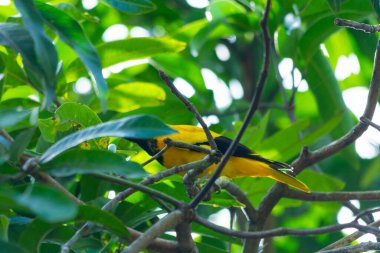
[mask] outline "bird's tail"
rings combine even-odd
[[[295,188],[304,192],[310,192],[310,190],[307,185],[300,181],[294,177],[285,173],[284,172],[273,169],[268,166],[268,169],[272,170],[268,177],[272,178],[280,182]]]
[[[295,188],[301,191],[306,192],[310,192],[309,187],[305,184],[297,179],[293,175],[293,168],[289,165],[285,163],[274,161],[267,159],[255,154],[250,155],[251,160],[255,160],[261,165],[259,165],[261,172],[259,176],[264,176],[268,177]]]

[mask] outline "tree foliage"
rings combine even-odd
[[[349,145],[365,131],[373,118],[368,107],[375,108],[379,86],[373,62],[377,44],[376,27],[364,25],[377,23],[380,8],[377,1],[361,0],[313,1],[272,1],[267,25],[271,40],[269,44],[265,42],[260,23],[264,15],[267,1],[229,0],[212,0],[204,8],[196,8],[184,1],[138,0],[102,0],[90,8],[85,6],[91,1],[65,0],[17,0],[0,8],[0,207],[0,248],[9,252],[131,252],[130,245],[140,235],[140,239],[156,230],[149,249],[167,253],[176,248],[196,247],[200,252],[256,252],[261,235],[246,241],[241,234],[227,234],[232,231],[260,232],[265,229],[284,227],[305,230],[297,235],[314,235],[306,237],[295,236],[298,232],[282,232],[264,240],[264,252],[314,252],[345,236],[337,226],[329,234],[306,230],[337,224],[337,214],[345,205],[354,213],[376,207],[380,195],[377,191],[380,158],[364,152],[362,146]],[[141,166],[150,157],[136,145],[124,138],[151,138],[175,132],[165,124],[199,124],[195,116],[170,89],[157,72],[162,71],[173,78],[175,86],[188,98],[212,130],[233,138],[242,126],[251,101],[255,96],[263,67],[269,72],[258,108],[240,142],[265,157],[292,164],[299,178],[313,190],[310,195],[298,193],[265,178],[237,178],[230,182],[223,178],[216,181],[222,189],[212,193],[211,200],[201,202],[194,210],[184,204],[191,202],[181,176],[166,171],[157,161]],[[349,91],[369,91],[370,97],[361,122],[342,95]],[[231,223],[228,232],[209,226],[212,219],[222,215],[219,211],[228,212]],[[343,28],[334,24],[336,18],[353,20],[362,23],[347,25],[357,29]],[[266,46],[270,48],[270,66],[264,64]],[[349,200],[359,199],[360,208],[354,207]],[[374,222],[373,216],[361,218],[368,223]],[[363,225],[359,230],[377,234]],[[197,233],[193,245],[189,232]],[[349,62],[345,69],[341,70],[342,61]],[[173,236],[166,231],[177,231],[177,239]],[[380,144],[373,143],[374,153]],[[118,28],[110,37],[106,35]]]

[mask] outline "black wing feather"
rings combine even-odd
[[[264,158],[260,155],[256,154],[250,149],[244,145],[239,143],[233,155],[233,156],[246,158],[262,162],[267,164],[272,168],[279,171],[284,172],[280,169],[284,169],[291,174],[293,174],[292,171],[292,167],[289,165],[285,163],[275,161]],[[219,151],[225,154],[228,148],[232,141],[230,138],[222,136],[217,136],[219,137],[214,138],[215,141]],[[208,145],[208,141],[203,143],[197,143],[197,145]]]

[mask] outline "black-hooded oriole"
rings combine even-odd
[[[221,175],[231,178],[240,177],[268,177],[305,192],[310,192],[309,188],[302,182],[298,180],[293,176],[288,174],[293,168],[287,164],[267,159],[253,152],[246,146],[239,144],[235,152],[226,165]],[[175,141],[179,141],[201,146],[205,148],[210,148],[205,134],[202,128],[190,125],[170,125],[177,133],[152,139],[131,139],[149,154],[153,155],[160,151],[165,146],[164,139],[169,138]],[[161,157],[157,159],[164,167],[169,168],[202,159],[206,154],[182,148],[170,147]],[[225,153],[229,146],[232,140],[226,137],[220,135],[212,131],[211,133],[214,139],[220,152]],[[210,174],[215,170],[217,165],[214,164],[204,171],[206,174]]]

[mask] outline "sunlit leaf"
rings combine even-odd
[[[50,5],[49,5],[37,0],[36,5],[43,17],[48,23],[58,34],[61,40],[63,41],[73,48],[86,67],[92,74],[96,82],[95,90],[102,103],[102,108],[105,109],[105,104],[107,96],[107,85],[102,73],[102,66],[98,55],[95,49],[87,38],[77,21],[63,11]]]
[[[132,82],[134,83],[121,84],[114,87],[110,90],[110,96],[108,102],[108,106],[110,110],[121,112],[126,112],[131,111],[137,109],[141,107],[159,106],[164,102],[166,98],[166,94],[164,90],[160,87],[152,83],[138,82]]]
[[[47,92],[46,97],[47,95],[46,101],[51,100],[54,93],[54,86],[47,87],[46,81],[47,82],[45,73],[41,66],[37,55],[35,51],[34,43],[33,39],[27,30],[20,25],[16,23],[0,23],[0,44],[11,48],[21,55],[23,62],[25,70],[33,83],[39,87],[45,87]],[[14,76],[18,75],[16,72]],[[7,73],[13,73],[12,71]]]
[[[15,4],[20,13],[21,13],[24,24],[27,28],[34,42],[34,49],[36,53],[38,61],[37,63],[41,66],[45,79],[40,81],[44,81],[42,84],[45,90],[45,104],[49,105],[53,100],[55,92],[56,80],[56,74],[58,62],[58,56],[55,47],[49,37],[45,34],[43,25],[43,20],[40,14],[37,10],[32,0],[15,0]]]
[[[107,67],[130,60],[139,59],[150,57],[158,54],[165,53],[180,52],[186,47],[185,43],[173,39],[165,38],[132,38],[128,39],[109,42],[97,46],[97,50],[99,54],[103,67]],[[83,74],[83,66],[78,59],[71,63],[66,72],[67,81],[74,81]]]
[[[56,117],[59,119],[60,123],[68,121],[74,122],[83,126],[83,127],[87,127],[99,124],[101,123],[101,121],[97,114],[86,105],[81,104],[73,102],[67,102],[69,103],[65,103],[58,108],[55,113]]]
[[[163,55],[157,55],[152,58],[153,64],[157,66],[157,67],[165,72],[169,75],[173,77],[181,77],[191,83],[194,87],[197,92],[203,93],[207,90],[199,67],[196,63],[189,59],[179,54],[165,54]],[[178,66],[183,66],[180,68],[176,67]]]
[[[242,5],[238,4],[236,1],[230,0],[215,0],[213,1],[212,1],[208,8],[212,16],[212,19],[215,20],[225,18],[233,14],[242,14],[246,13],[246,12]]]

